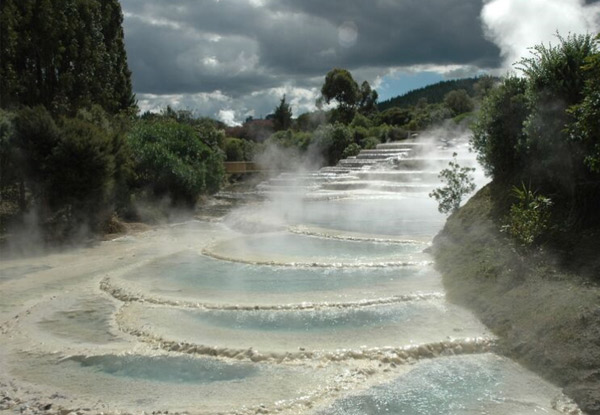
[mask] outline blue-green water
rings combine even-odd
[[[247,363],[227,363],[216,359],[204,358],[195,358],[184,356],[159,356],[155,357],[141,356],[127,356],[104,355],[89,357],[74,357],[63,362],[62,364],[70,364],[75,362],[83,368],[87,368],[113,376],[161,382],[176,383],[205,383],[237,380],[255,376],[259,371],[258,366]]]
[[[207,290],[216,290],[228,292],[267,293],[300,293],[314,291],[337,291],[350,288],[371,287],[382,284],[386,285],[407,282],[412,284],[425,283],[439,278],[433,267],[417,267],[345,268],[336,268],[326,269],[306,267],[292,267],[260,266],[219,260],[193,252],[185,252],[157,260],[125,275],[125,280],[141,282],[151,282],[156,292],[164,291],[177,292],[186,297],[201,294]],[[318,240],[316,237],[307,240]]]
[[[284,233],[246,237],[226,241],[217,248],[217,252],[226,254],[230,252],[242,256],[246,253],[268,256],[270,255],[277,256],[311,258],[328,258],[339,261],[350,260],[363,260],[367,261],[373,258],[387,258],[407,254],[413,254],[421,252],[426,246],[419,243],[406,243],[402,244],[388,243],[378,243],[358,241],[329,239]]]
[[[412,303],[389,306],[376,306],[357,308],[351,308],[316,310],[305,310],[283,311],[272,310],[260,311],[225,311],[189,312],[204,324],[240,330],[257,330],[271,332],[325,331],[358,330],[368,327],[402,323],[409,325],[416,325],[426,320],[422,318],[429,313],[434,313],[442,317],[443,309],[427,302],[422,302],[418,304]]]
[[[407,373],[386,384],[373,387],[362,393],[343,398],[337,401],[327,409],[320,412],[319,415],[379,415],[384,414],[407,415],[430,415],[434,414],[455,415],[502,413],[502,414],[521,415],[540,413],[548,413],[547,402],[542,406],[536,403],[536,394],[551,391],[551,388],[542,386],[529,374],[509,360],[492,355],[483,355],[442,358],[422,362]]]

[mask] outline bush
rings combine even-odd
[[[471,112],[474,108],[473,102],[466,90],[462,89],[458,90],[454,90],[446,94],[444,98],[444,103],[452,112],[455,116],[464,113]]]
[[[67,221],[72,225],[87,223],[94,229],[109,216],[108,201],[114,185],[113,177],[115,166],[115,160],[113,155],[111,138],[103,130],[88,122],[74,118],[62,119],[61,126],[61,139],[54,148],[48,162],[46,170],[47,176],[47,185],[46,193],[49,206],[53,213],[64,209]]]
[[[128,141],[132,149],[137,177],[137,187],[150,189],[156,197],[170,197],[173,204],[185,204],[189,206],[194,205],[199,195],[205,193],[211,193],[218,190],[224,176],[223,157],[220,151],[211,148],[202,141],[203,137],[198,134],[192,126],[178,123],[173,120],[158,120],[154,121],[139,121],[128,135]],[[214,131],[207,131],[208,135],[212,137]],[[210,130],[213,128],[205,125],[204,129]]]
[[[343,153],[347,146],[353,142],[352,132],[348,127],[340,123],[336,123],[332,125],[325,125],[318,128],[314,133],[313,139],[316,147],[320,150],[326,159],[329,165],[335,165],[342,157]]]
[[[361,151],[361,147],[357,144],[355,143],[351,143],[351,144],[347,146],[342,155],[342,158],[346,158],[358,155]]]
[[[524,246],[530,246],[547,230],[549,226],[552,203],[551,199],[537,194],[523,184],[521,188],[513,186],[512,193],[518,199],[517,203],[513,204],[510,209],[508,225],[503,226],[502,230],[507,232],[521,244]]]
[[[360,144],[363,149],[375,149],[380,142],[376,137],[367,137],[362,140]]]
[[[471,139],[471,145],[477,153],[477,158],[487,174],[492,176],[496,180],[507,182],[520,172],[523,167],[524,154],[521,146],[525,139],[523,128],[523,124],[529,113],[525,94],[527,82],[521,78],[511,77],[504,80],[498,88],[491,90],[482,105],[478,119],[473,129],[473,135]]]
[[[225,141],[225,147],[224,149],[227,161],[244,161],[245,157],[244,156],[244,150],[243,141],[245,140],[234,138],[229,137]]]
[[[439,202],[438,209],[441,213],[447,214],[456,211],[460,206],[463,197],[473,191],[475,188],[474,180],[470,174],[475,168],[461,167],[456,161],[457,153],[453,153],[455,159],[449,163],[449,168],[442,170],[439,175],[440,179],[446,183],[445,187],[437,188],[428,195]]]

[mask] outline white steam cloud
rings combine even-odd
[[[236,121],[236,115],[234,110],[223,110],[223,109],[218,111],[218,119],[226,124],[226,125],[231,126],[237,126],[242,124],[238,121]]]
[[[486,37],[500,47],[502,56],[504,60],[504,70],[509,68],[523,57],[529,56],[528,48],[541,43],[548,44],[549,42],[556,43],[556,32],[566,37],[569,33],[578,34],[594,34],[600,30],[600,4],[594,4],[586,5],[584,0],[484,0],[485,4],[482,11],[481,16]]]

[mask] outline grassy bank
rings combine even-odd
[[[600,415],[600,286],[598,282],[600,266],[600,234],[596,231],[579,232],[575,235],[561,235],[558,242],[527,250],[518,247],[499,230],[503,220],[501,191],[488,184],[462,208],[449,218],[442,232],[435,238],[433,250],[437,266],[442,274],[449,299],[472,310],[500,339],[500,347],[503,352],[561,387],[590,415]]]

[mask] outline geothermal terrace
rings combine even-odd
[[[278,174],[248,192],[218,194],[219,201],[244,201],[215,221],[193,220],[122,237],[95,246],[2,261],[0,268],[0,409],[13,413],[121,413],[260,414],[504,414],[509,415],[578,413],[557,388],[494,352],[494,338],[470,312],[447,302],[441,280],[427,251],[432,238],[442,227],[445,219],[427,194],[439,184],[437,174],[457,152],[459,165],[477,166],[463,135],[437,137],[432,134],[413,140],[384,144],[322,170]],[[477,183],[485,183],[478,170]]]

